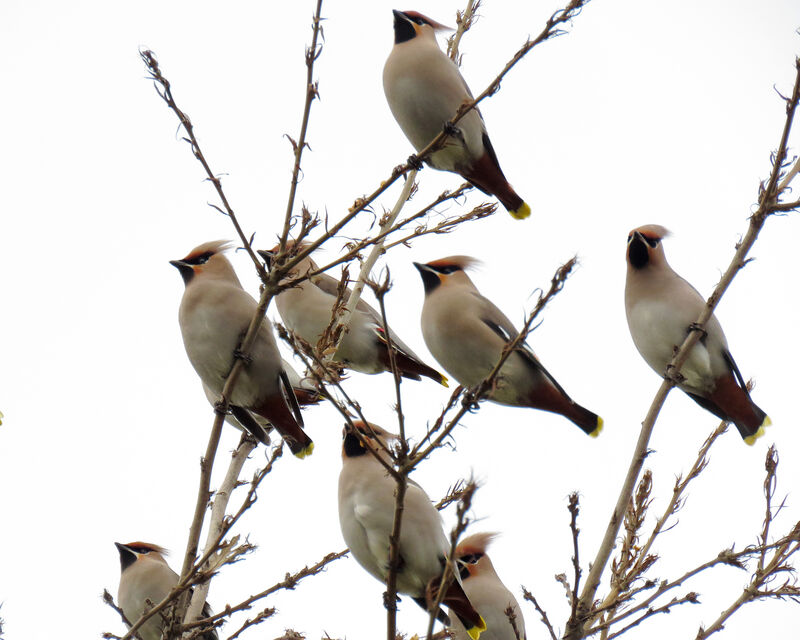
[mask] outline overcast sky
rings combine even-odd
[[[6,0],[0,7],[3,88],[0,169],[3,186],[2,316],[0,386],[0,598],[7,639],[98,638],[103,631],[123,632],[118,616],[99,601],[104,587],[116,594],[120,566],[113,541],[146,540],[173,549],[172,565],[179,569],[197,490],[199,462],[213,418],[182,346],[176,315],[184,283],[169,263],[205,240],[235,237],[229,220],[206,205],[217,198],[146,75],[138,49],[153,48],[247,233],[263,248],[274,245],[285,207],[293,155],[284,134],[297,137],[304,95],[304,48],[310,40],[312,2],[137,2]],[[630,229],[646,223],[661,223],[674,233],[664,244],[670,264],[707,296],[730,261],[782,131],[785,110],[777,92],[790,93],[800,42],[800,3],[787,1],[594,0],[568,28],[570,33],[534,50],[481,108],[506,177],[534,209],[530,219],[518,223],[503,211],[444,237],[424,238],[385,257],[395,284],[388,300],[390,323],[406,343],[433,365],[418,329],[423,287],[411,262],[467,253],[484,261],[472,279],[518,325],[558,266],[576,253],[581,264],[528,342],[573,399],[605,418],[605,432],[595,441],[558,415],[486,405],[455,432],[456,449],[440,451],[413,476],[438,500],[454,481],[471,473],[485,483],[474,503],[475,530],[501,531],[491,556],[509,588],[531,590],[559,628],[569,613],[563,590],[552,576],[570,570],[567,495],[580,491],[581,560],[594,558],[643,419],[660,381],[634,350],[624,317],[625,239]],[[773,532],[786,532],[800,516],[800,426],[797,419],[798,217],[770,218],[748,264],[717,310],[734,356],[775,425],[751,448],[732,429],[720,439],[680,515],[680,525],[662,537],[653,579],[676,577],[734,543],[737,549],[756,542],[764,512],[761,486],[765,451],[774,442],[780,451],[778,495],[789,497]],[[415,9],[451,26],[462,3],[429,2],[408,8],[383,1],[325,3],[325,45],[316,69],[321,98],[313,107],[299,201],[336,221],[356,198],[373,190],[412,150],[393,119],[383,96],[381,71],[393,41],[391,8]],[[316,453],[305,461],[284,458],[259,492],[259,500],[238,530],[260,549],[213,581],[209,600],[218,611],[342,547],[335,496],[340,460],[341,418],[327,406],[304,413]],[[385,635],[381,585],[347,557],[322,575],[267,603],[279,612],[250,637],[276,638],[288,627],[318,637],[370,640]],[[480,20],[462,42],[463,74],[476,94],[484,88],[529,35],[536,35],[559,3],[486,1]],[[675,475],[689,468],[697,449],[718,421],[678,391],[670,394],[651,443],[655,512],[665,507]],[[702,602],[641,626],[630,638],[690,638],[738,596],[748,575],[724,567],[679,591],[699,590]],[[782,637],[797,625],[797,604],[751,604],[729,621],[726,638]],[[346,383],[372,421],[394,430],[392,377],[352,374]],[[427,380],[402,384],[410,434],[419,438],[450,392]],[[462,181],[456,176],[424,169],[410,212]],[[399,630],[422,633],[425,616],[405,597],[399,612]],[[257,295],[257,279],[245,255],[230,255],[248,291]],[[323,254],[333,259],[347,238],[362,235],[373,219],[365,215]],[[239,433],[225,428],[217,471],[224,468]],[[523,605],[530,639],[545,637],[535,610]],[[392,187],[375,209],[393,206],[400,184]],[[262,447],[246,467],[246,478],[265,461]],[[448,212],[486,200],[474,192]],[[800,133],[794,132],[791,153],[800,151]]]

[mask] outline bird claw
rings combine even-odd
[[[423,168],[423,163],[416,154],[413,154],[408,157],[407,162],[408,165],[411,169],[419,171]]]
[[[253,360],[252,356],[238,348],[236,348],[233,353],[234,358],[243,361],[244,364],[247,365],[251,364]]]
[[[697,322],[692,322],[687,329],[691,332],[696,331],[701,333],[701,340],[705,339],[708,335],[707,330]]]
[[[448,121],[444,124],[443,129],[444,133],[449,136],[456,137],[461,137],[462,135],[461,130],[454,124]]]

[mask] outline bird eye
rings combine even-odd
[[[471,564],[475,564],[485,555],[482,553],[473,553],[462,556],[458,559],[462,561],[462,562]]]
[[[186,263],[192,265],[201,265],[207,263],[208,261],[215,253],[209,251],[195,257],[185,260]]]
[[[645,236],[645,239],[648,245],[652,248],[656,248],[659,242],[659,238],[650,238]]]

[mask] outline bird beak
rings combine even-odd
[[[168,262],[178,269],[184,281],[187,285],[194,275],[194,267],[191,265],[181,260],[173,260]]]
[[[441,279],[440,274],[424,264],[413,262],[414,265],[420,273],[426,294],[432,291],[441,284]]]
[[[257,253],[264,259],[267,269],[271,269],[273,258],[274,260],[274,253],[270,251],[266,250],[257,250]]]

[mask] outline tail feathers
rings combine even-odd
[[[603,429],[603,420],[596,414],[577,404],[556,384],[548,384],[543,381],[537,385],[528,397],[528,406],[538,409],[555,413],[564,416],[575,424],[588,435],[592,437],[597,437]]]
[[[442,601],[462,623],[470,636],[473,640],[477,640],[482,632],[486,630],[486,623],[470,602],[460,582],[454,581],[450,584]]]
[[[270,439],[266,430],[253,416],[248,410],[236,405],[230,405],[230,409],[233,416],[242,426],[246,431],[260,442],[267,445],[270,444]]]
[[[726,375],[717,379],[714,391],[706,396],[701,396],[686,392],[690,397],[701,406],[722,420],[733,423],[736,427],[746,444],[751,445],[764,434],[764,429],[771,425],[771,421],[765,412],[753,402],[746,389],[739,385],[733,375]]]
[[[301,459],[312,454],[314,446],[313,442],[309,436],[305,433],[293,414],[282,395],[277,395],[266,399],[257,406],[251,407],[252,411],[269,420],[287,444],[294,455]]]
[[[409,379],[420,380],[422,376],[429,378],[446,387],[448,386],[448,378],[436,370],[413,357],[396,349],[394,351],[395,365],[402,376]],[[381,362],[387,370],[391,371],[391,364],[388,349],[382,349],[380,356]]]
[[[485,133],[483,137],[485,153],[466,170],[462,173],[463,177],[479,189],[490,195],[494,195],[515,219],[523,219],[529,217],[531,213],[531,209],[514,190],[506,179],[501,169],[497,157],[488,137]]]

